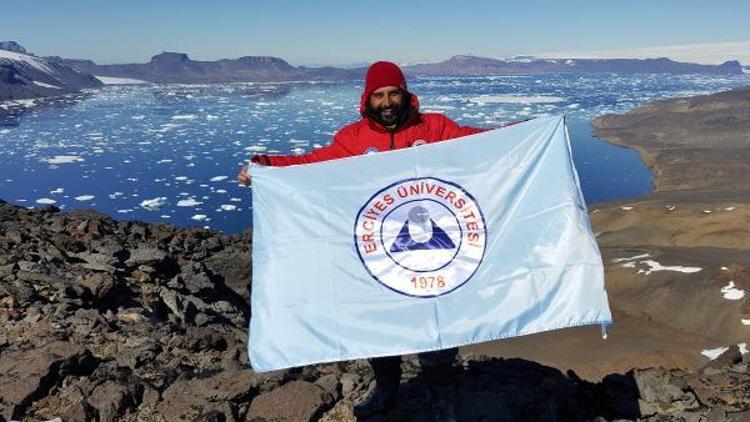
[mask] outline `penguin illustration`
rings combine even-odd
[[[405,222],[390,249],[391,253],[408,251],[421,250],[454,249],[456,247],[454,243],[443,229],[438,226],[430,217],[429,212],[424,206],[416,205],[409,210],[408,214],[408,218]]]

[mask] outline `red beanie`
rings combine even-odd
[[[365,87],[362,95],[361,108],[362,113],[365,109],[364,106],[369,99],[370,94],[376,90],[386,86],[395,86],[400,88],[404,91],[408,91],[406,80],[402,71],[396,64],[386,61],[379,61],[372,64],[367,71],[365,81]]]

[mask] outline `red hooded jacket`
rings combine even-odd
[[[365,114],[366,102],[370,97],[363,94],[360,107],[362,119],[346,126],[336,133],[331,144],[303,155],[256,155],[252,157],[252,161],[261,164],[273,166],[285,166],[323,161],[381,151],[405,148],[426,143],[438,142],[481,132],[487,130],[459,125],[444,115],[435,113],[419,113],[419,102],[417,96],[413,94],[409,95],[411,108],[410,115],[405,122],[392,132],[386,129]]]

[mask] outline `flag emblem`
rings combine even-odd
[[[368,199],[357,215],[354,230],[354,241],[360,260],[372,278],[395,292],[416,297],[433,297],[446,294],[464,285],[478,269],[484,255],[486,243],[485,221],[479,205],[471,194],[456,183],[431,177],[423,177],[400,181],[390,185],[377,192]]]

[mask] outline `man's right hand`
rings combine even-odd
[[[248,165],[244,165],[241,170],[237,177],[237,181],[241,184],[245,186],[250,186],[251,184],[251,179],[250,175],[247,170],[248,170]]]

